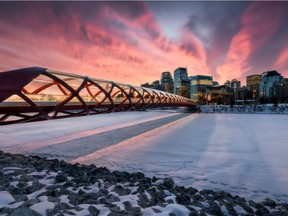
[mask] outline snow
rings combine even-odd
[[[194,187],[198,189],[208,189],[221,190],[250,199],[261,201],[267,198],[288,202],[288,168],[287,157],[288,147],[287,143],[288,137],[288,115],[262,114],[213,114],[204,113],[194,114],[177,120],[136,136],[130,137],[125,134],[120,135],[127,139],[113,145],[104,147],[83,156],[77,151],[73,152],[75,159],[73,163],[95,164],[97,166],[105,166],[112,170],[118,169],[133,172],[144,172],[147,176],[172,177],[176,184]],[[141,123],[162,119],[175,115],[183,114],[160,112],[125,112],[90,116],[3,126],[0,127],[0,150],[23,153],[35,153],[53,156],[54,151],[52,146],[58,146],[58,154],[63,158],[69,161],[71,157],[71,151],[66,145],[62,145],[63,141],[77,143],[80,147],[84,143],[88,145],[102,145],[97,138],[100,133],[113,131],[117,134],[117,129],[137,125]],[[114,139],[113,133],[109,133],[109,139]],[[96,136],[92,139],[86,139],[91,135]],[[149,215],[150,210],[144,211]]]
[[[169,213],[174,213],[175,215],[188,216],[190,215],[190,212],[185,206],[177,204],[169,204],[165,207],[162,207],[158,206],[154,208],[161,210],[160,211],[162,212],[157,214],[154,213],[153,215],[164,216],[169,215]]]
[[[11,203],[15,201],[16,200],[12,197],[11,193],[10,195],[7,191],[0,191],[0,208],[6,207],[7,206]]]
[[[21,124],[1,126],[0,129],[1,144],[0,145],[2,150],[4,150],[15,153],[21,153],[25,151],[31,150],[51,145],[59,144],[77,139],[83,139],[89,136],[117,129],[135,125],[145,122],[163,118],[170,116],[177,115],[177,113],[153,112],[128,112],[126,113],[113,113],[80,117],[61,119],[51,121],[39,122],[33,122]],[[9,136],[13,134],[13,138]]]
[[[234,205],[234,210],[239,214],[247,214],[247,213],[240,205],[236,205],[235,207]]]
[[[29,207],[33,210],[44,216],[45,214],[46,216],[46,210],[49,209],[54,209],[55,203],[50,202],[46,201],[38,203],[37,203]]]

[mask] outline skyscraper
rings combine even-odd
[[[185,97],[190,98],[190,82],[188,78],[188,75],[187,70],[188,69],[179,67],[174,72],[174,93],[178,95],[184,96]]]
[[[285,81],[285,80],[281,75],[281,74],[274,70],[270,71],[269,71],[262,73],[262,77],[260,83],[260,98],[267,100],[270,102],[273,100],[276,100],[282,97]]]
[[[259,97],[259,92],[260,84],[262,76],[258,74],[254,74],[256,75],[251,75],[246,77],[246,85],[250,95],[250,99],[255,100],[257,100]]]
[[[191,76],[189,77],[190,81],[190,97],[193,102],[196,102],[200,104],[205,104],[206,102],[206,90],[208,86],[213,86],[213,77],[211,76],[199,75],[195,75],[197,76]]]
[[[174,87],[174,85],[172,76],[170,72],[162,72],[161,77],[161,85],[166,92],[173,93]]]
[[[231,86],[229,87],[236,89],[236,88],[240,88],[241,86],[241,81],[240,81],[236,79],[232,79],[230,84]]]

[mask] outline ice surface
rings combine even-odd
[[[288,165],[287,161],[288,139],[288,115],[252,114],[194,114],[187,117],[142,134],[110,147],[98,151],[74,161],[87,164],[93,163],[99,166],[106,166],[113,170],[117,169],[135,172],[140,171],[152,176],[172,177],[179,185],[191,186],[201,189],[207,189],[223,190],[251,199],[262,200],[267,197],[284,201],[288,201]]]
[[[80,117],[60,119],[49,121],[33,122],[22,124],[8,125],[0,127],[0,133],[1,149],[4,150],[15,153],[19,153],[55,144],[59,144],[64,142],[87,137],[93,135],[125,127],[131,126],[145,122],[170,116],[176,115],[179,113],[155,112],[128,112],[124,113],[113,113]]]
[[[123,141],[119,143],[88,154],[73,161],[88,164],[93,163],[97,166],[106,166],[110,169],[114,170],[118,169],[133,172],[144,172],[147,176],[172,177],[177,184],[195,187],[199,189],[206,189],[223,190],[247,198],[261,201],[267,197],[281,201],[288,201],[288,165],[287,161],[288,143],[288,115],[262,114],[193,114],[187,117],[180,119]],[[87,141],[86,136],[103,131],[107,131],[138,124],[142,122],[179,114],[160,112],[128,112],[126,113],[116,113],[83,117],[5,126],[0,126],[0,146],[1,150],[24,153],[31,149],[38,149],[40,153],[43,146],[56,145],[62,140],[73,140],[77,139],[80,145]],[[63,157],[71,155],[71,150],[63,147],[60,152]],[[48,153],[47,149],[43,148],[43,154]],[[54,154],[50,149],[49,153]],[[78,152],[73,152],[76,156]]]

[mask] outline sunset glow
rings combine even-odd
[[[278,70],[284,77],[288,77],[288,30],[287,26],[288,18],[288,2],[136,2],[0,2],[0,71],[12,70],[25,67],[39,66],[61,71],[65,71],[93,77],[137,85],[159,79],[162,71],[173,71],[179,67],[187,67],[189,75],[210,75],[221,84],[234,78],[241,80],[245,84],[246,75],[259,74],[268,70]]]

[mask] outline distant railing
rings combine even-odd
[[[106,112],[125,111],[147,108],[173,106],[178,106],[191,107],[196,106],[188,98],[158,90],[124,84],[72,74],[55,71],[44,68],[32,67],[0,73],[0,125],[19,122],[25,122],[39,120],[94,114]]]

